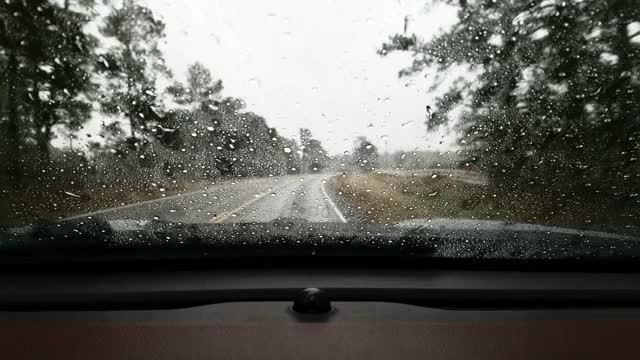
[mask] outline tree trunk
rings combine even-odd
[[[9,183],[13,185],[21,184],[20,155],[20,148],[19,118],[17,102],[18,98],[18,86],[17,81],[18,61],[14,54],[10,53],[9,56],[6,76],[8,89],[7,105],[8,119],[6,139],[6,151],[5,155],[8,159],[8,167]]]
[[[42,129],[38,129],[37,142],[37,146],[39,154],[40,159],[46,167],[50,163],[51,155],[50,143],[52,134],[51,127],[48,123],[41,128]]]
[[[127,108],[127,117],[129,121],[131,134],[131,138],[134,139],[136,138],[135,134],[135,130],[134,115],[132,110],[131,109],[132,105],[131,104],[132,91],[131,80],[127,78],[127,103],[128,101]]]
[[[132,141],[135,145],[136,140],[135,142],[136,137],[135,132],[136,131],[135,126],[134,114],[131,108],[132,106],[131,102],[132,94],[132,87],[131,80],[127,78],[127,116],[129,121]],[[127,45],[127,49],[129,49],[129,45]]]
[[[48,167],[50,164],[50,143],[52,135],[52,129],[53,123],[51,118],[51,114],[46,107],[41,101],[37,100],[34,104],[34,120],[36,127],[36,132],[35,139],[38,152],[37,157],[40,162],[40,166],[44,168]]]
[[[132,100],[133,96],[132,94],[133,90],[131,77],[125,70],[127,84],[126,115],[129,121],[131,136],[132,143],[135,144],[136,142],[134,113],[132,109]],[[125,49],[124,56],[125,59],[129,60],[133,57],[131,49],[131,45],[129,41],[125,41],[123,44]],[[131,6],[131,4],[125,3],[124,7]]]
[[[135,121],[132,112],[129,112],[128,115],[130,126],[131,134],[131,138],[135,140],[136,138],[135,130],[136,132],[135,125]]]
[[[633,156],[635,145],[635,141],[630,141],[627,133],[628,127],[633,121],[632,117],[636,115],[633,111],[633,106],[630,106],[625,102],[631,82],[631,74],[633,70],[629,57],[632,50],[627,32],[627,24],[621,17],[616,24],[616,36],[613,42],[613,48],[618,58],[618,62],[616,65],[618,76],[608,87],[609,101],[619,106],[616,116],[610,124],[611,132],[612,136],[609,140],[609,148],[613,158],[620,160],[619,153],[624,152],[630,155],[626,158]],[[620,161],[612,162],[612,171],[619,170]],[[628,162],[628,159],[621,162]]]

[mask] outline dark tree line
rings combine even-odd
[[[363,136],[359,136],[356,140],[352,156],[352,164],[356,171],[359,171],[367,173],[376,170],[379,166],[379,152],[377,147]]]
[[[175,81],[166,89],[158,88],[158,79],[173,79],[166,65],[159,45],[165,36],[165,25],[152,11],[134,0],[126,0],[117,6],[105,0],[8,0],[0,3],[0,160],[3,164],[0,187],[47,186],[63,179],[94,186],[98,183],[157,181],[161,179],[203,179],[224,176],[259,176],[306,172],[327,167],[326,153],[321,144],[305,130],[300,146],[293,140],[282,137],[263,117],[246,110],[242,99],[222,95],[223,85],[203,64],[195,62],[189,67],[185,84]],[[96,125],[96,119],[104,119],[99,134],[88,134],[92,138],[79,140],[83,127]],[[60,136],[68,138],[68,147],[53,147],[51,141]],[[110,13],[99,18],[94,6],[105,4],[110,7]],[[101,38],[92,35],[85,30],[90,23],[97,23]],[[89,145],[88,150],[78,144]]]
[[[16,183],[24,179],[24,167],[39,161],[46,168],[51,154],[50,144],[55,126],[60,125],[74,132],[88,119],[96,86],[91,77],[94,50],[98,40],[82,31],[83,26],[92,19],[80,10],[91,5],[91,0],[72,6],[68,0],[61,5],[42,0],[28,1],[7,1],[0,4],[0,72],[2,80],[0,87],[0,106],[2,117],[1,122],[3,138],[1,150],[2,160],[6,165],[7,176]]]
[[[430,130],[453,122],[448,112],[461,106],[464,110],[458,124],[462,135],[459,142],[472,154],[468,160],[490,175],[492,184],[503,187],[524,187],[554,190],[575,194],[604,193],[634,198],[640,188],[640,8],[637,0],[531,1],[453,0],[447,2],[459,6],[459,24],[424,43],[415,35],[394,35],[380,50],[381,56],[393,51],[410,51],[413,55],[413,65],[399,72],[402,77],[434,66],[443,73],[452,66],[466,66],[481,72],[478,78],[463,78],[433,105],[434,111],[428,116],[427,125]]]

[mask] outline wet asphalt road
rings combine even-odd
[[[334,196],[326,184],[332,174],[315,174],[313,175],[295,175],[275,177],[229,180],[209,187],[200,191],[158,199],[79,216],[75,218],[90,215],[107,220],[156,220],[173,222],[196,223],[268,222],[284,218],[302,219],[311,222],[347,222],[334,202]]]

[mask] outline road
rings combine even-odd
[[[201,223],[268,222],[283,218],[303,219],[312,222],[343,222],[347,221],[332,199],[334,195],[328,193],[326,182],[333,175],[327,174],[315,174],[311,175],[295,175],[275,177],[228,180],[199,191],[124,206],[74,217],[93,216],[107,220],[155,220],[188,223]]]

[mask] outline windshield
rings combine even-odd
[[[290,230],[291,224],[348,223],[354,233],[384,236],[365,227],[455,229],[471,233],[487,229],[580,235],[585,242],[593,235],[611,241],[640,239],[640,8],[635,0],[390,0],[386,1],[204,0],[5,0],[0,3],[0,223],[14,231],[17,226],[97,220],[128,226],[161,223],[178,232],[184,224],[266,223]],[[304,231],[317,231],[302,225],[292,235],[304,239]],[[248,228],[234,228],[240,237]]]

